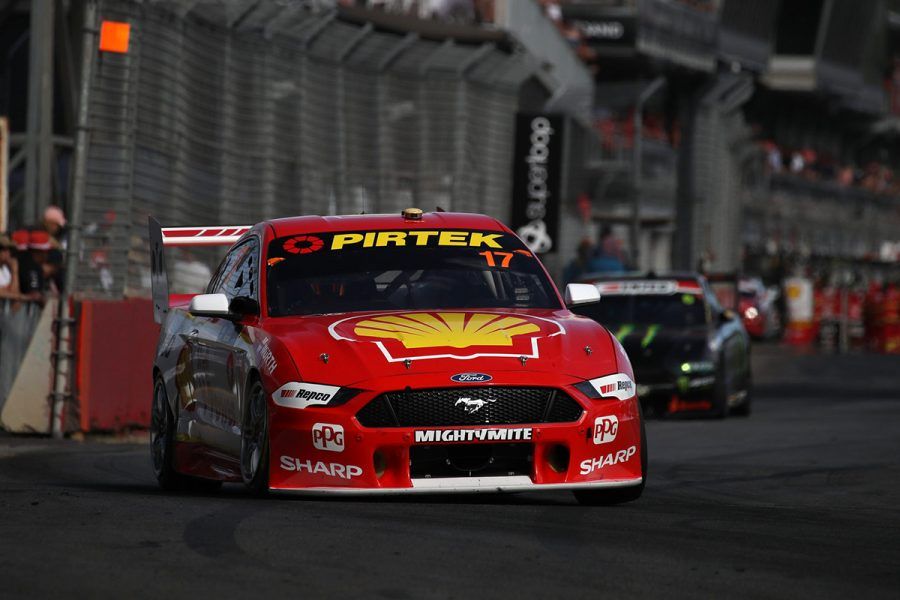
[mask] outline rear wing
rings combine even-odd
[[[240,239],[252,226],[175,227],[163,228],[157,220],[151,216],[149,220],[149,233],[151,272],[151,281],[154,321],[161,324],[169,310],[169,285],[163,249],[168,246],[230,246]]]

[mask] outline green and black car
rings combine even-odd
[[[577,308],[577,312],[601,323],[619,340],[632,362],[638,394],[645,412],[658,415],[693,412],[721,417],[728,414],[749,415],[751,406],[751,372],[749,356],[749,337],[738,315],[730,309],[723,309],[706,279],[698,274],[672,274],[667,276],[589,276],[583,281],[595,284],[601,293],[601,302]]]

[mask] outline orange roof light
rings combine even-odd
[[[99,50],[102,51],[118,53],[127,53],[129,48],[130,32],[130,24],[125,22],[103,21],[101,25],[100,35]]]

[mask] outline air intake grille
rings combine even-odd
[[[384,393],[371,401],[356,414],[359,421],[364,427],[425,427],[497,425],[574,422],[582,416],[583,408],[563,391],[547,388],[525,388],[488,386],[405,391]]]

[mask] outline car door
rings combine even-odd
[[[191,342],[194,388],[198,406],[197,415],[205,444],[230,456],[238,456],[240,448],[241,418],[240,405],[248,367],[248,340],[242,324],[225,318],[195,317],[195,336]],[[258,276],[259,244],[254,236],[231,250],[211,283],[208,293],[223,293],[230,300],[241,295],[258,299]]]

